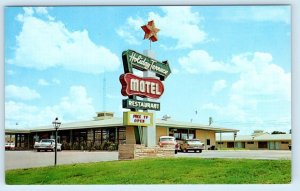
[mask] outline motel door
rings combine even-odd
[[[269,142],[269,150],[279,150],[279,142],[276,142],[273,141]]]
[[[274,142],[269,142],[269,150],[274,150],[275,146]]]

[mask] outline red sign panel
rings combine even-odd
[[[131,73],[125,73],[127,74],[122,74],[120,77],[120,81],[122,85],[122,89],[121,92],[123,96],[129,96],[134,95],[142,97],[146,97],[154,99],[158,99],[163,93],[164,91],[164,87],[161,81],[157,79],[149,77],[146,77],[142,78]]]

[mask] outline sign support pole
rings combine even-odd
[[[149,147],[154,147],[156,144],[156,124],[155,115],[155,111],[153,111],[153,126],[144,127],[144,141],[146,146]],[[144,50],[143,54],[146,56],[151,57],[149,58],[155,59],[155,53],[151,50]],[[155,72],[151,71],[144,71],[143,73],[143,77],[153,77],[157,78]],[[144,101],[151,101],[147,98],[144,98]],[[147,110],[143,110],[147,112],[149,111]]]

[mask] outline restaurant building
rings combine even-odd
[[[123,126],[123,118],[114,116],[114,113],[110,112],[98,112],[96,116],[93,120],[67,123],[62,123],[58,131],[58,142],[62,144],[62,150],[117,150],[119,144],[135,144],[136,142],[135,138],[134,127],[130,126]],[[229,133],[234,134],[239,130],[211,126],[187,122],[174,121],[168,118],[164,118],[162,119],[156,119],[156,143],[158,143],[159,137],[166,135],[173,136],[178,140],[196,138],[205,144],[205,149],[210,149],[216,147],[216,133]],[[47,126],[35,127],[25,130],[20,130],[5,128],[5,137],[6,143],[10,142],[15,144],[15,149],[19,150],[28,149],[33,149],[34,142],[47,138],[54,138],[55,134],[55,131],[52,125]]]

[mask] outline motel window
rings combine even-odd
[[[289,142],[282,141],[281,144],[289,144]]]
[[[268,148],[268,143],[266,142],[258,142],[258,148]]]
[[[234,148],[234,142],[227,142],[227,148]]]
[[[15,141],[15,135],[13,134],[6,134],[5,137],[5,141],[8,143],[14,143]]]
[[[77,145],[75,144],[81,144],[86,142],[87,138],[87,131],[85,130],[74,130],[72,135],[74,136],[72,136],[73,144]]]
[[[206,141],[207,145],[210,145],[210,139],[207,139]]]
[[[180,140],[180,133],[174,133],[174,138],[175,136],[176,140]]]
[[[108,139],[109,135],[107,130],[106,129],[102,129],[102,142],[107,141],[108,141]]]
[[[186,133],[182,133],[181,135],[181,139],[187,139],[188,138],[188,134]]]
[[[188,133],[188,138],[190,139],[194,139],[195,137],[195,130],[189,130]]]
[[[101,129],[95,129],[95,133],[94,137],[95,136],[94,140],[96,141],[94,142],[100,142],[101,144],[101,137],[102,137],[101,133]]]
[[[115,142],[116,138],[116,129],[114,128],[109,128],[108,131],[108,135],[109,137],[108,138],[109,142]]]
[[[191,129],[187,130],[189,129],[178,129],[170,128],[169,133],[170,131],[169,136],[174,136],[176,139],[177,140],[191,139],[195,138],[195,130]]]
[[[254,142],[252,141],[248,142],[246,143],[248,144],[254,144]]]

